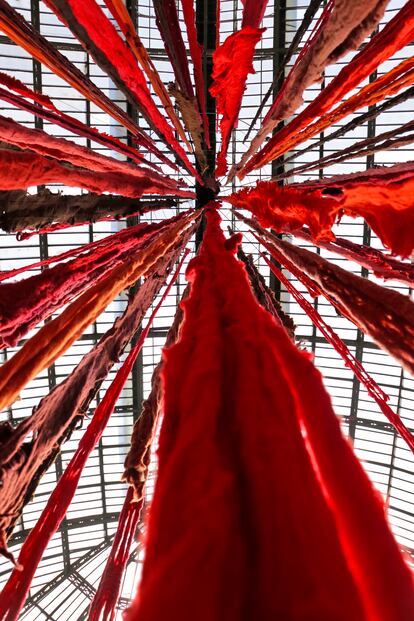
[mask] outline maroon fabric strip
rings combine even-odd
[[[306,299],[276,266],[263,254],[261,254],[272,272],[294,298],[305,312],[314,324],[344,361],[346,367],[351,368],[356,377],[365,387],[368,393],[377,404],[382,412],[393,426],[397,432],[405,441],[414,454],[414,436],[405,425],[398,414],[396,414],[388,404],[389,397],[372,378],[366,371],[363,366],[352,354],[344,342],[338,336],[334,331],[324,320],[315,307],[310,304]]]
[[[243,6],[242,28],[249,26],[253,28],[258,28],[260,25],[265,13],[268,2],[268,0],[242,0]]]

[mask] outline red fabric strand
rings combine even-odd
[[[188,270],[192,293],[184,306],[185,318],[177,344],[164,352],[164,416],[160,439],[158,477],[150,516],[146,556],[140,590],[127,616],[128,621],[148,621],[166,618],[171,610],[183,621],[225,618],[229,621],[284,619],[332,619],[382,621],[409,621],[412,610],[412,580],[385,521],[383,510],[367,478],[342,434],[319,375],[305,354],[296,349],[285,332],[254,300],[244,269],[234,257],[235,239],[226,242],[219,228],[217,214],[210,212],[202,248]],[[300,429],[305,420],[309,426],[307,407],[324,418],[324,441],[311,448]],[[373,524],[366,542],[354,544],[350,526],[366,536],[366,526],[360,521],[360,508],[353,503],[352,488],[363,493],[362,503]],[[346,483],[347,499],[336,485],[347,470],[353,473]],[[355,554],[369,570],[369,577],[354,567]],[[297,376],[306,375],[307,392],[298,391]],[[333,473],[326,476],[325,465],[330,463]],[[334,445],[339,444],[340,451],[332,450],[329,437]],[[384,570],[387,575],[387,590],[383,583]]]
[[[147,177],[139,178],[133,175],[116,172],[99,173],[81,169],[71,168],[38,154],[0,149],[0,190],[26,189],[33,186],[58,182],[68,186],[83,188],[99,194],[106,192],[120,194],[127,197],[138,198],[145,194],[175,195],[192,198],[196,195],[192,192],[180,189],[172,189],[166,186],[161,186]]]
[[[319,255],[289,243],[268,232],[259,225],[235,211],[237,216],[257,231],[261,239],[267,240],[276,251],[277,255],[282,255],[282,261],[299,280],[305,279],[306,285],[313,296],[322,294],[347,318],[361,330],[372,337],[382,349],[387,351],[398,360],[400,364],[412,374],[414,373],[414,351],[411,334],[414,339],[414,304],[409,297],[398,292],[381,286],[330,263]],[[274,255],[274,251],[268,246],[269,251]]]
[[[255,215],[263,226],[272,228],[279,232],[289,232],[298,230],[304,225],[308,226],[311,233],[316,242],[333,240],[332,225],[344,214],[353,217],[362,216],[378,236],[384,245],[395,254],[405,257],[409,256],[414,249],[414,231],[411,225],[414,215],[414,204],[412,199],[414,191],[414,181],[412,177],[414,162],[401,165],[379,168],[349,176],[341,176],[311,184],[303,184],[281,187],[275,182],[258,181],[254,188],[245,188],[226,199],[238,209],[246,209]]]
[[[389,0],[368,0],[364,3],[350,4],[348,0],[331,0],[325,6],[312,35],[306,42],[296,62],[264,120],[264,126],[269,120],[273,121],[269,129],[275,126],[278,121],[291,115],[303,102],[302,94],[307,87],[316,82],[321,80],[323,71],[327,66],[335,62],[346,53],[359,47],[367,36],[373,31],[383,16],[385,8]]]
[[[142,505],[142,500],[135,502],[134,497],[133,488],[129,487],[121,513],[119,517],[118,526],[108,559],[97,591],[92,602],[88,617],[88,621],[113,621],[115,618],[115,608],[118,598],[121,586],[122,577],[129,557],[129,552],[138,526]]]
[[[186,145],[187,149],[191,151],[191,146],[188,141],[180,121],[178,118],[167,90],[153,62],[139,37],[128,9],[123,0],[104,0],[105,4],[121,30],[129,47],[143,70],[150,81],[155,93],[160,99],[168,116],[179,135]]]
[[[23,266],[23,267],[5,271],[0,271],[0,282],[13,278],[19,274],[27,271],[48,265],[52,263],[58,263],[63,260],[77,255],[85,253],[99,247],[106,245],[108,241],[108,238],[104,238],[72,249],[67,251],[40,261]],[[124,230],[121,230],[111,236],[111,239],[124,235]],[[23,237],[23,239],[27,239],[30,235]],[[147,226],[143,224],[139,226]]]
[[[242,0],[243,5],[243,9],[242,28],[249,26],[253,28],[258,28],[263,19],[268,2],[268,0]]]
[[[153,0],[153,4],[156,17],[156,22],[162,38],[176,78],[179,87],[188,99],[193,99],[194,93],[190,75],[186,51],[178,18],[177,8],[175,0]]]
[[[92,602],[87,621],[112,621],[114,617],[114,611],[118,599],[122,578],[128,558],[129,552],[136,530],[142,505],[142,497],[137,502],[134,493],[134,488],[130,487],[127,494],[122,512],[120,516],[117,530],[110,554],[103,573],[98,589]],[[174,283],[178,277],[189,251],[186,250],[181,261],[162,298],[153,312],[145,330],[146,335],[154,317],[170,291]],[[140,457],[145,453],[148,447],[142,445]]]
[[[369,395],[375,400],[382,412],[404,440],[414,454],[414,436],[405,425],[398,414],[394,413],[390,406],[387,403],[389,397],[371,377],[365,370],[361,363],[354,357],[344,342],[338,336],[331,327],[327,324],[314,306],[308,302],[286,277],[266,256],[261,254],[272,272],[285,287],[298,303],[314,324],[345,362],[345,366],[351,369],[357,378],[365,387]]]
[[[91,452],[98,442],[103,433],[121,392],[147,336],[152,322],[178,276],[188,252],[186,251],[177,269],[159,302],[152,313],[147,325],[141,333],[137,342],[134,346],[96,409],[93,417],[80,443],[78,448],[60,479],[40,517],[22,547],[18,560],[18,565],[14,569],[8,581],[0,595],[0,607],[3,621],[15,621],[24,603],[34,574],[49,541],[58,528],[75,493],[82,471]],[[132,513],[136,522],[139,516],[135,506]]]
[[[63,55],[34,28],[13,8],[4,0],[0,0],[0,28],[9,38],[39,61],[44,64],[54,73],[65,81],[129,130],[139,143],[151,150],[153,143],[152,139],[141,131],[135,123],[129,118],[127,114],[108,97],[72,63]]]
[[[26,98],[30,99],[35,102],[48,109],[53,111],[58,112],[55,106],[51,100],[48,96],[34,91],[27,86],[22,82],[13,76],[0,72],[0,84],[5,85],[8,89],[12,90]]]
[[[223,176],[227,171],[226,156],[232,130],[236,125],[247,78],[249,73],[254,73],[253,64],[253,56],[255,47],[260,40],[265,29],[247,27],[227,37],[223,44],[214,51],[213,58],[213,70],[212,75],[213,83],[210,89],[211,95],[216,98],[217,113],[222,116],[220,124],[222,142],[216,165],[216,176]]]
[[[97,143],[110,148],[126,156],[139,163],[143,161],[143,156],[135,149],[123,143],[115,137],[101,132],[92,127],[87,126],[80,121],[59,111],[53,111],[40,108],[18,96],[5,90],[0,88],[0,99],[1,99],[17,107],[63,128],[71,132]],[[146,143],[144,146],[157,157],[172,168],[177,169],[177,166],[154,146]],[[146,162],[147,166],[155,166],[149,162]]]
[[[39,129],[33,129],[26,127],[11,119],[0,115],[0,139],[4,142],[23,149],[27,149],[60,161],[70,163],[75,166],[84,167],[91,171],[102,172],[113,172],[117,171],[140,178],[147,177],[162,186],[172,188],[176,187],[176,182],[165,175],[161,175],[152,170],[122,161],[113,157],[98,153],[87,147],[82,146],[64,138],[57,138]]]
[[[197,98],[203,121],[204,135],[207,147],[210,148],[209,125],[206,109],[205,87],[202,63],[202,52],[203,48],[198,42],[195,20],[194,0],[182,0],[182,8],[186,26],[190,52],[193,63],[194,79]],[[219,11],[219,0],[218,5],[217,11]],[[219,44],[217,39],[216,45]]]

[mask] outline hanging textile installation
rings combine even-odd
[[[399,126],[357,137],[344,148],[326,150],[326,144],[363,127],[373,128],[381,114],[400,109],[414,97],[414,62],[409,45],[414,38],[414,0],[407,0],[397,9],[387,0],[308,2],[289,41],[277,41],[274,12],[282,9],[263,0],[241,0],[239,29],[227,33],[226,3],[218,0],[206,9],[196,0],[152,0],[148,14],[165,49],[160,64],[140,23],[144,15],[121,0],[44,0],[42,9],[51,21],[73,36],[88,64],[84,72],[46,37],[36,18],[30,24],[12,1],[0,0],[0,30],[7,38],[87,101],[85,123],[75,109],[65,112],[46,85],[25,83],[14,71],[0,72],[0,198],[0,227],[18,243],[38,241],[43,252],[20,264],[7,263],[0,277],[0,553],[9,561],[10,573],[0,595],[0,621],[18,621],[32,583],[77,494],[82,475],[123,399],[130,399],[126,384],[151,334],[150,327],[160,307],[177,306],[158,365],[154,365],[150,390],[134,408],[130,442],[117,476],[124,486],[111,546],[85,617],[92,621],[113,621],[122,596],[122,584],[139,532],[144,532],[145,557],[141,579],[124,613],[125,621],[159,621],[173,616],[187,621],[285,621],[413,621],[414,589],[410,566],[389,526],[383,502],[344,435],[321,376],[298,333],[295,303],[366,392],[395,446],[398,438],[414,454],[413,427],[392,403],[385,387],[324,313],[323,305],[393,358],[405,373],[414,374],[414,305],[409,296],[369,278],[398,283],[410,291],[414,282],[414,162],[397,151],[414,143],[414,123],[407,117]],[[36,522],[15,554],[13,533],[76,429],[80,436]],[[75,365],[35,403],[31,413],[15,414],[27,391],[93,329],[96,334]],[[251,76],[269,57],[276,58],[269,91],[258,94]],[[48,239],[71,237],[72,227],[83,227],[84,239],[49,256]],[[112,313],[109,325],[98,335],[96,322],[127,291],[126,307]],[[364,226],[363,243],[350,239],[343,225],[351,220]],[[152,499],[147,479],[159,439],[157,477]],[[236,130],[244,129],[245,150],[230,149]],[[375,166],[376,153],[400,154],[387,165]],[[89,62],[108,78],[109,86],[91,77]],[[188,284],[182,292],[184,265],[195,240],[195,250],[185,272]],[[93,224],[115,226],[95,239]],[[174,82],[165,84],[163,62],[167,62]],[[331,79],[328,73],[338,60],[347,58]],[[324,83],[309,103],[308,88]],[[93,105],[106,120],[94,124]],[[340,256],[342,263],[325,258],[322,252]],[[328,178],[324,168],[343,166]],[[363,157],[368,166],[350,168]]]

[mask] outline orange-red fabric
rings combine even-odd
[[[312,235],[317,241],[335,239],[331,229],[336,219],[345,214],[354,217],[363,217],[381,240],[383,244],[395,254],[404,257],[410,256],[414,248],[414,230],[412,226],[414,215],[414,181],[412,177],[413,163],[408,163],[403,170],[400,166],[372,170],[372,174],[360,173],[348,178],[339,177],[313,184],[279,187],[276,182],[257,182],[256,187],[244,189],[230,196],[227,200],[235,207],[248,210],[255,215],[264,227],[271,227],[278,232],[288,232],[298,230],[304,225],[308,226]]]
[[[181,138],[186,144],[188,149],[190,149],[183,127],[175,112],[173,104],[166,88],[155,66],[137,33],[130,15],[126,6],[123,0],[104,0],[105,3],[121,30],[131,50],[145,72],[153,87],[155,92],[160,99],[170,119]]]
[[[64,80],[89,100],[94,103],[131,132],[139,144],[145,145],[150,150],[155,146],[153,141],[147,134],[143,133],[128,115],[112,100],[107,96],[76,66],[68,60],[66,56],[62,55],[54,45],[48,41],[19,13],[4,0],[0,0],[0,29],[13,41],[41,63],[45,65],[55,74]]]
[[[210,89],[211,95],[216,98],[217,113],[222,117],[220,121],[221,139],[221,145],[216,164],[216,176],[223,176],[227,171],[226,156],[232,130],[237,122],[247,78],[249,73],[254,73],[253,64],[253,56],[255,47],[260,40],[265,29],[254,28],[247,26],[241,30],[229,36],[216,50],[213,55],[213,70],[212,75],[213,83]]]
[[[54,12],[61,21],[70,27],[85,48],[91,53],[98,65],[102,66],[104,70],[111,74],[120,89],[125,91],[127,95],[131,95],[150,125],[162,136],[163,140],[178,156],[190,173],[197,178],[198,174],[175,136],[173,131],[160,112],[150,94],[145,77],[131,51],[119,35],[115,27],[106,16],[101,7],[93,0],[68,0],[63,3],[59,0],[45,0],[46,5]]]

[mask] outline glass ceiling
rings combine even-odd
[[[139,416],[141,400],[149,393],[151,376],[186,282],[180,277],[157,317],[101,441],[89,458],[73,502],[59,530],[51,541],[34,579],[28,600],[20,618],[26,620],[76,621],[87,618],[87,610],[100,579],[126,492],[126,485],[120,481],[133,422]],[[386,500],[389,519],[397,539],[414,561],[414,457],[351,372],[282,287],[279,293],[285,309],[292,316],[297,326],[296,335],[302,346],[313,353],[344,429],[376,487]],[[228,161],[235,162],[246,149],[243,139],[258,106],[278,70],[278,63],[302,20],[307,3],[300,0],[270,1],[263,24],[267,29],[255,57],[255,73],[249,79],[238,126],[232,140]],[[399,365],[322,299],[314,302],[323,316],[345,342],[356,357],[390,397],[390,406],[399,413],[408,427],[414,431],[414,380],[400,369]],[[28,85],[42,89],[61,110],[98,129],[126,139],[125,130],[0,33],[0,70],[15,76]],[[26,387],[19,401],[0,416],[14,423],[29,415],[32,409],[50,389],[65,378],[125,308],[127,295],[121,295],[65,354]],[[101,238],[133,222],[128,221],[81,226],[17,242],[15,236],[0,232],[0,269],[19,267]],[[42,34],[130,114],[136,115],[112,83],[40,0],[11,0],[10,4],[40,29]],[[312,147],[317,138],[303,146],[310,147],[306,153],[292,153],[286,170],[346,147],[353,142],[400,125],[412,118],[412,101],[405,102],[341,137],[329,141],[329,136],[339,125],[327,130],[325,143]],[[36,521],[58,479],[71,457],[88,422],[88,417],[64,445],[61,454],[42,480],[32,501],[27,505],[11,539],[10,549],[15,554]],[[137,16],[137,29],[165,84],[174,77],[155,23],[151,0],[137,0],[127,3]],[[291,177],[290,182],[358,171],[369,167],[414,159],[414,151],[408,146]],[[130,558],[117,611],[117,621],[137,587],[143,557],[143,545],[137,541]],[[341,237],[382,249],[381,243],[362,221],[344,218],[336,231]],[[89,144],[84,140],[0,102],[1,113],[32,127],[41,127],[55,136],[69,137],[80,144]],[[242,4],[234,0],[221,0],[221,41],[240,25]],[[352,56],[348,55],[336,65],[327,69],[323,83],[307,89],[305,99],[308,103]],[[260,257],[258,244],[246,233],[243,246],[245,251],[253,254],[262,274],[269,280],[269,270]],[[359,266],[324,250],[317,250],[331,261],[365,277],[367,272]],[[245,178],[243,185],[253,185],[258,178],[268,179],[275,171],[275,164]],[[411,54],[412,50],[405,48],[380,68],[384,72]],[[156,470],[155,455],[146,489],[146,505],[151,497]],[[385,16],[387,22],[403,4],[403,0],[390,0]],[[156,221],[171,216],[171,211],[161,210],[144,217],[140,221]],[[117,371],[116,364],[91,406],[91,413]],[[243,227],[223,208],[224,224],[243,232]],[[10,571],[10,562],[0,558],[0,580],[3,585]],[[411,289],[391,281],[390,287],[411,295]],[[0,352],[4,360],[13,355],[17,348],[9,348]],[[187,209],[188,201],[181,201],[176,210]],[[223,188],[222,195],[238,185],[235,181],[232,187]],[[54,186],[54,190],[80,192]],[[105,153],[106,148],[94,145],[96,149]],[[145,120],[139,118],[140,126],[146,127]],[[294,285],[306,295],[300,283]]]

